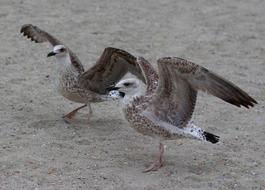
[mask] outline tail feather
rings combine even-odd
[[[203,135],[205,138],[205,140],[210,142],[214,144],[220,141],[219,140],[220,137],[210,133],[204,131],[203,134]]]
[[[205,131],[199,127],[195,125],[192,121],[190,121],[187,126],[188,127],[184,128],[184,133],[189,135],[189,137],[199,139],[201,140],[210,142],[214,144],[218,142],[220,137],[211,133],[209,133]]]

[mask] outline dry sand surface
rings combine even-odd
[[[10,190],[15,189],[35,190],[50,189],[102,189],[127,190],[144,189],[148,190],[159,189],[236,189],[240,190],[265,189],[265,113],[265,73],[265,0],[198,0],[173,0],[147,1],[73,0],[0,0],[0,163],[0,189]],[[54,67],[54,59],[46,59],[49,48],[49,44],[35,44],[21,36],[19,32],[21,24],[32,23],[52,33],[74,50],[83,62],[85,68],[89,68],[97,59],[105,47],[110,46],[124,49],[135,55],[141,55],[154,63],[161,56],[176,56],[188,59],[209,68],[237,84],[252,95],[260,103],[252,109],[238,108],[206,94],[200,93],[194,116],[195,123],[208,131],[221,136],[221,142],[215,145],[192,140],[166,141],[165,166],[157,172],[145,173],[141,172],[152,160],[158,146],[157,140],[137,134],[125,121],[117,104],[112,102],[93,104],[94,116],[89,124],[86,117],[87,109],[82,110],[70,125],[61,120],[62,115],[78,105],[63,98],[55,90],[52,83]]]

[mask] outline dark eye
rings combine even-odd
[[[60,52],[64,52],[65,50],[65,48],[61,48],[60,51]]]
[[[125,85],[124,86],[128,87],[129,85],[130,87],[131,83],[127,82],[123,84]]]

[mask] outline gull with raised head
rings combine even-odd
[[[186,137],[213,143],[219,142],[219,136],[210,133],[195,125],[191,120],[192,115],[195,107],[198,90],[207,92],[229,103],[239,107],[243,106],[247,108],[254,106],[257,102],[245,92],[234,84],[203,67],[183,59],[175,57],[167,57],[158,59],[158,75],[149,62],[143,58],[138,58],[137,61],[142,71],[146,81],[146,86],[145,91],[140,90],[144,88],[138,83],[136,79],[125,79],[116,84],[115,89],[108,94],[114,99],[120,99],[123,103],[123,109],[125,117],[133,128],[140,133],[160,139],[159,151],[154,161],[144,172],[154,171],[160,168],[164,162],[162,158],[164,151],[164,145],[160,142],[164,139],[176,139]]]
[[[60,41],[46,31],[42,30],[38,27],[31,24],[24,24],[21,29],[21,33],[33,41],[37,43],[49,42],[52,45],[53,49],[47,56],[55,56],[57,61],[57,71],[58,75],[57,79],[56,86],[60,94],[71,101],[84,104],[62,117],[67,120],[73,118],[77,111],[87,106],[89,109],[89,118],[92,113],[90,103],[101,102],[107,100],[108,88],[113,87],[128,71],[140,79],[144,81],[144,78],[134,56],[123,50],[115,48],[109,47],[105,49],[100,57],[94,65],[86,71],[84,70],[83,66],[77,56],[66,46]]]

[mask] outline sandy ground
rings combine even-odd
[[[74,0],[19,0],[0,0],[0,163],[0,189],[23,189],[27,190],[52,189],[126,189],[130,190],[141,189],[151,190],[156,189],[236,189],[240,190],[265,189],[265,119],[264,115],[265,91],[265,2],[260,0],[198,0],[129,1],[119,0],[115,1],[105,0],[100,1]],[[232,106],[206,94],[200,93],[194,116],[196,124],[221,137],[221,142],[216,145],[192,140],[166,141],[165,166],[159,171],[146,174],[141,172],[152,160],[159,143],[154,139],[137,134],[125,121],[117,104],[110,102],[92,105],[94,110],[94,116],[88,125],[86,118],[86,110],[81,111],[71,125],[66,123],[60,118],[64,113],[80,105],[69,102],[54,91],[52,81],[54,66],[53,59],[47,59],[46,54],[50,50],[47,44],[34,44],[22,37],[19,32],[21,25],[26,23],[33,23],[55,35],[75,51],[83,62],[85,68],[89,68],[97,59],[105,47],[110,46],[121,48],[134,54],[143,56],[154,63],[161,56],[177,56],[188,59],[211,69],[237,84],[251,94],[260,103],[254,108],[249,110]]]

